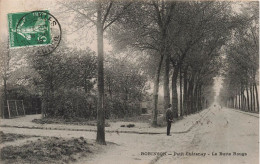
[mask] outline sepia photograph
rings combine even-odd
[[[259,1],[241,0],[84,0],[0,0],[0,164],[259,164]]]

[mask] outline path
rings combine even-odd
[[[194,135],[193,139],[188,142],[185,146],[186,147],[184,151],[179,151],[174,148],[169,149],[170,153],[174,154],[174,152],[189,152],[206,153],[206,157],[197,156],[187,157],[186,155],[182,156],[165,156],[159,159],[156,163],[164,164],[171,163],[180,163],[194,164],[198,163],[203,164],[223,164],[227,163],[242,164],[259,164],[259,146],[258,148],[259,140],[259,130],[258,132],[259,124],[259,114],[250,114],[243,112],[238,112],[232,109],[222,108],[224,109],[219,109],[215,108],[203,120],[203,125],[197,127],[193,129],[191,133],[195,134]],[[222,153],[228,153],[224,157]],[[216,152],[216,157],[211,154],[215,154]],[[210,124],[206,123],[210,120]],[[221,151],[222,155],[219,155]]]
[[[13,128],[30,129],[34,129],[55,130],[78,131],[85,131],[96,132],[96,126],[84,125],[79,125],[57,124],[37,124],[31,121],[34,119],[38,119],[42,116],[40,115],[26,115],[28,116],[11,119],[0,119],[0,127],[5,128],[9,127]],[[106,132],[122,133],[147,134],[164,134],[165,132],[165,127],[160,127],[156,128],[152,127],[149,123],[131,122],[124,122],[120,121],[116,122],[110,122],[109,120],[105,120],[109,122],[110,126],[105,128]],[[175,127],[172,131],[174,133],[180,133],[184,132],[189,131],[196,121],[198,120],[209,111],[209,109],[205,109],[199,113],[188,115],[190,116],[184,116],[184,119],[178,121],[174,123]],[[121,125],[126,125],[128,124],[135,124],[135,127],[130,128],[126,127],[121,127]]]
[[[164,134],[149,135],[145,134],[125,133],[106,133],[106,140],[118,144],[112,148],[108,146],[104,146],[104,152],[97,154],[90,159],[82,159],[76,162],[78,163],[83,164],[87,163],[90,164],[102,163],[107,164],[140,164],[159,163],[163,164],[172,163],[183,163],[187,164],[200,163],[209,163],[214,164],[221,163],[246,163],[251,164],[258,163],[258,138],[259,134],[258,129],[258,118],[226,108],[221,109],[217,107],[212,107],[212,108],[205,110],[201,113],[192,115],[172,125],[173,131],[172,136],[167,136]],[[6,133],[15,133],[32,135],[64,137],[69,138],[82,136],[88,139],[95,139],[97,132],[85,131],[55,130],[32,129],[24,128],[1,127],[2,131]],[[200,152],[208,154],[204,157],[194,156],[190,157],[184,156],[173,156],[174,152]],[[212,152],[229,152],[246,153],[246,156],[211,156]],[[201,118],[193,128],[185,128],[184,124],[191,122],[195,123],[197,118]],[[167,156],[157,156],[154,154],[147,155],[149,152],[154,152],[161,153],[166,152]],[[183,133],[180,131],[179,127],[183,127]],[[165,128],[161,129],[165,132]],[[148,129],[152,131],[154,129]]]
[[[145,156],[139,155],[143,152],[152,151],[165,151],[164,148],[166,146],[172,141],[172,137],[166,136],[166,127],[158,128],[148,127],[149,124],[141,123],[137,123],[135,128],[128,128],[128,133],[121,129],[116,133],[112,132],[119,129],[121,123],[112,123],[110,128],[106,128],[106,131],[112,131],[106,133],[106,140],[117,144],[120,146],[113,146],[113,148],[106,148],[103,153],[93,156],[97,158],[88,159],[87,163],[101,163],[105,161],[108,163],[115,163],[115,158],[118,163],[148,163],[153,160],[154,156]],[[21,118],[6,120],[2,120],[1,126],[10,126],[8,127],[1,127],[1,130],[6,133],[11,133],[31,135],[44,136],[52,136],[68,138],[75,137],[83,137],[94,140],[96,136],[96,132],[90,131],[84,131],[95,127],[86,126],[66,125],[55,125],[57,124],[49,125],[47,124],[43,125],[39,125],[31,122],[34,116],[29,116]],[[199,113],[193,114],[183,118],[184,119],[174,123],[172,126],[172,135],[176,134],[175,138],[179,140],[183,138],[184,134],[189,132],[198,120],[202,119],[202,117],[209,113],[210,109],[205,109]],[[137,131],[140,132],[157,132],[158,134],[154,135],[140,134],[132,133]],[[77,163],[86,163],[85,159],[83,159]],[[57,129],[57,127],[68,130],[54,130],[54,128]],[[189,140],[192,138],[192,135],[186,138]],[[79,129],[76,131],[69,130],[67,129],[74,129]],[[160,146],[158,146],[158,143],[161,139]]]

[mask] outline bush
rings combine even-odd
[[[128,124],[127,126],[128,128],[135,127],[135,124]]]
[[[47,116],[58,117],[62,117],[66,119],[78,117],[79,118],[91,118],[96,117],[96,108],[95,97],[92,95],[87,94],[83,91],[78,91],[74,89],[70,89],[68,90],[59,90],[54,93],[52,102],[53,108],[52,107],[51,109],[49,105],[49,110],[47,112]]]
[[[88,94],[83,91],[78,91],[74,89],[61,89],[54,92],[54,93],[51,97],[50,93],[47,98],[45,98],[46,102],[45,103],[46,115],[49,117],[61,117],[65,119],[74,118],[96,118],[97,104],[96,96]],[[104,102],[105,110],[105,119],[112,118],[121,118],[135,116],[140,115],[141,113],[139,102],[135,100],[130,100],[127,102],[119,97],[115,97],[111,98],[106,96]]]
[[[127,103],[119,97],[114,97],[112,98],[106,97],[105,102],[105,114],[106,118],[118,118],[129,117],[139,115],[141,114],[141,110],[140,107],[139,102],[133,101],[132,99],[131,103],[129,100],[128,103]]]

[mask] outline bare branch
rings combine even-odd
[[[160,13],[160,11],[158,6],[159,5],[154,2],[156,1],[153,1],[153,5],[156,11],[158,22],[159,27],[160,26],[161,29],[163,25],[162,20]]]
[[[125,10],[133,3],[131,2],[129,3],[123,7],[122,12],[120,13],[106,25],[103,29],[104,30],[107,28],[117,20],[122,16],[120,15],[123,15]]]
[[[78,31],[90,23],[88,22],[87,24],[83,24],[82,26],[75,30],[70,33],[68,33],[68,35],[73,34],[73,33]]]
[[[66,4],[59,1],[57,2],[68,8],[78,13],[86,18],[94,24],[96,25],[96,22],[87,15],[80,11],[68,5],[66,5]]]
[[[170,22],[173,10],[175,6],[175,3],[171,3],[170,7],[170,11],[168,13],[167,18],[165,24],[166,28]]]
[[[105,21],[107,20],[107,16],[108,16],[113,3],[114,2],[110,2],[110,3],[107,9],[102,22],[102,26],[104,26]]]

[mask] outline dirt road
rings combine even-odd
[[[209,163],[214,164],[231,163],[240,164],[238,163],[258,164],[258,138],[259,134],[258,129],[258,116],[255,114],[245,114],[231,109],[215,107],[212,107],[203,118],[201,118],[191,130],[183,133],[172,133],[172,136],[166,136],[166,134],[158,134],[154,135],[142,134],[118,133],[106,133],[106,141],[117,143],[117,146],[113,145],[113,147],[108,146],[104,146],[104,152],[97,154],[90,159],[88,158],[77,161],[77,163],[97,164],[134,164],[159,163],[163,164],[168,163],[178,163],[191,164],[199,163],[204,164]],[[32,135],[66,137],[78,137],[83,136],[88,139],[95,139],[96,135],[96,132],[54,130],[30,129],[23,129],[4,127],[3,126],[2,131],[8,133],[19,133]],[[173,124],[172,128],[175,128]]]
[[[174,154],[172,155],[164,156],[155,163],[162,163],[160,164],[171,163],[184,163],[191,164],[196,163],[205,164],[209,163],[214,164],[227,164],[231,163],[238,164],[242,163],[251,164],[259,164],[258,152],[259,148],[258,149],[259,142],[258,138],[259,134],[259,125],[258,121],[259,117],[255,114],[251,114],[237,111],[231,109],[223,108],[213,108],[209,114],[203,120],[201,125],[195,128],[190,132],[194,135],[192,139],[185,144],[185,151],[179,151],[174,148],[171,148],[168,153]],[[191,154],[194,153],[201,153],[199,154]]]

